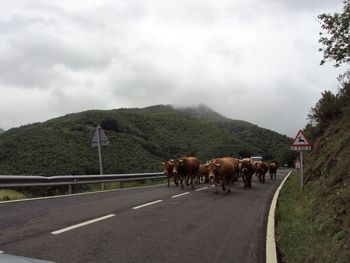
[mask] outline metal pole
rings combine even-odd
[[[103,175],[102,159],[101,148],[101,143],[100,130],[101,128],[98,124],[97,128],[98,136],[98,145],[99,161],[100,171],[100,175]],[[104,183],[101,183],[101,190],[104,190]]]
[[[300,169],[301,183],[301,188],[303,188],[303,151],[300,151]]]

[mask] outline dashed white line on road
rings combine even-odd
[[[199,191],[201,191],[207,189],[209,187],[204,187],[202,188],[194,190],[198,192]]]
[[[115,216],[115,214],[110,214],[108,215],[91,220],[78,224],[65,228],[56,231],[50,232],[55,235],[63,233],[74,229],[77,228],[90,224],[103,220],[110,218]]]
[[[152,205],[163,201],[164,200],[159,200],[155,201],[141,205],[131,208],[135,210],[137,209]]]
[[[184,193],[172,196],[170,197],[173,198],[179,197],[185,195],[190,194],[190,192],[186,192]]]

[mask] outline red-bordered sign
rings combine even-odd
[[[311,150],[311,145],[309,141],[306,137],[302,130],[299,130],[292,144],[291,145],[291,149],[294,150]]]

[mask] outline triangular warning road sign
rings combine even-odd
[[[100,145],[103,146],[107,145],[109,144],[109,140],[103,129],[99,126],[97,126],[95,132],[91,141],[92,142],[92,146],[94,147],[98,146],[98,141],[100,136]]]
[[[305,135],[302,130],[299,130],[299,131],[296,136],[291,146],[311,146],[311,145]]]

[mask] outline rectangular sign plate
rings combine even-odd
[[[310,150],[313,148],[310,146],[291,146],[291,150],[299,150],[297,151],[304,150]]]

